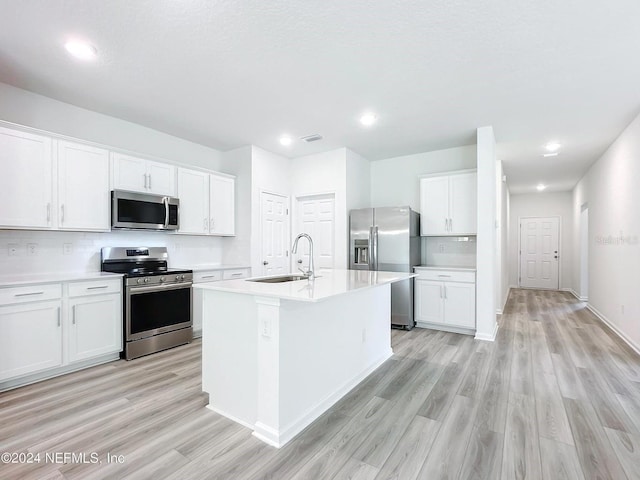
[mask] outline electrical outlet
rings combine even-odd
[[[73,253],[73,244],[71,243],[64,243],[63,246],[63,254],[65,255],[69,255]]]
[[[438,245],[438,250],[440,253],[444,253],[445,251],[445,245],[441,243],[439,244]]]
[[[263,319],[262,322],[262,336],[266,338],[270,338],[271,336],[271,323],[270,319]]]
[[[8,244],[8,256],[18,256],[19,254],[19,250],[20,246],[17,244]]]
[[[30,244],[27,244],[27,256],[33,256],[37,255],[37,244],[32,243],[28,243]]]

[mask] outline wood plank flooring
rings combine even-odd
[[[208,400],[200,387],[200,342],[129,362],[118,361],[0,394],[0,452],[40,454],[40,463],[25,464],[0,463],[0,479],[180,479],[305,480],[526,479],[640,479],[640,358],[569,293],[515,289],[511,294],[495,343],[475,341],[472,337],[423,329],[391,332],[395,355],[285,447],[275,450],[254,438],[250,431],[204,408]],[[86,454],[86,458],[44,458],[46,454]],[[122,461],[107,461],[107,455],[121,455]],[[94,451],[102,463],[92,464]]]

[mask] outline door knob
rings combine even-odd
[[[303,262],[303,260],[302,259],[298,259],[297,262],[298,264],[302,264]]]
[[[264,262],[263,260],[263,265],[268,265],[269,262],[265,260]]]

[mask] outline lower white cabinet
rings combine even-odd
[[[415,272],[419,274],[415,281],[415,315],[417,324],[422,327],[446,330],[462,333],[474,333],[476,326],[475,306],[476,302],[475,287],[475,272],[456,270],[452,271],[416,268]]]
[[[120,294],[109,294],[75,298],[69,301],[70,321],[68,332],[69,362],[84,360],[110,353],[122,351],[122,331],[121,310],[122,306]]]
[[[62,334],[61,300],[22,303],[13,305],[0,306],[0,381],[29,374],[62,365],[63,361]]]
[[[122,349],[122,279],[114,278],[59,283],[33,284],[0,288],[0,391],[48,377],[118,358],[118,354]]]

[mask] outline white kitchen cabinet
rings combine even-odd
[[[64,141],[58,141],[58,207],[58,228],[64,230],[78,230],[109,231],[110,227],[109,151],[102,149]]]
[[[0,127],[0,165],[2,169],[0,176],[0,227],[49,229],[53,227],[54,206],[53,201],[53,161],[52,140],[48,137]]]
[[[62,349],[62,333],[61,300],[50,300],[48,301],[36,301],[4,306],[0,306],[0,382],[9,379],[60,366],[63,360]]]
[[[235,235],[235,179],[232,177],[223,176],[212,174],[210,177],[210,211],[209,230],[211,234],[218,235]]]
[[[451,271],[436,269],[426,269],[416,268],[415,270],[419,275],[415,280],[415,313],[417,325],[422,327],[446,330],[461,333],[474,333],[476,328],[475,309],[475,272],[455,270]]]
[[[473,171],[462,171],[460,172],[451,172],[447,174],[424,177],[420,179],[421,217],[421,236],[475,235],[477,231],[477,173]]]
[[[209,234],[209,221],[210,197],[209,192],[210,174],[205,172],[182,168],[178,168],[178,195],[180,202],[180,226],[179,233],[194,234]]]
[[[68,358],[69,362],[84,360],[110,353],[120,352],[122,348],[122,302],[120,294],[108,294],[73,298],[69,300],[68,337],[69,353]]]
[[[172,165],[139,158],[115,152],[112,155],[112,183],[114,189],[133,191],[160,195],[175,196],[176,188],[175,182],[176,176],[176,167]]]

